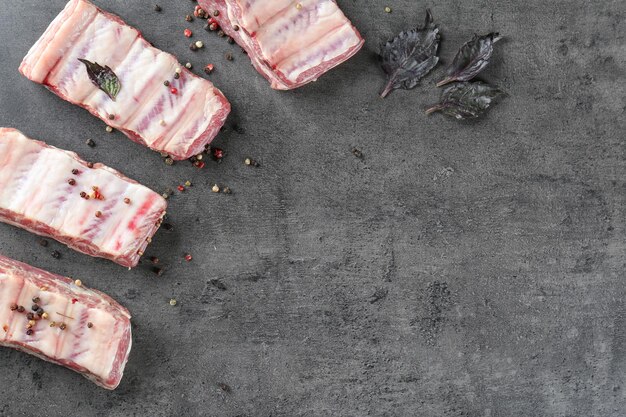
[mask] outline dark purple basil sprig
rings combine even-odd
[[[114,101],[122,86],[120,81],[116,74],[107,66],[103,67],[97,63],[88,61],[87,59],[77,59],[84,64],[85,64],[88,76],[92,83],[105,93]]]
[[[437,52],[440,38],[438,26],[432,25],[433,19],[431,12],[427,9],[424,27],[402,32],[393,39],[381,46],[382,68],[388,76],[388,81],[381,93],[381,97],[385,97],[392,91],[399,88],[408,89],[414,88],[422,78],[432,70],[438,62]]]
[[[482,115],[492,104],[497,99],[505,94],[502,90],[497,87],[478,81],[474,82],[461,82],[455,83],[445,88],[440,99],[440,103],[426,110],[427,115],[436,112],[441,112],[448,116],[458,119],[465,119],[476,118]]]
[[[473,38],[462,46],[456,55],[452,63],[447,70],[447,76],[436,85],[439,87],[452,82],[459,81],[468,81],[472,79],[482,71],[488,64],[493,52],[493,45],[502,38],[498,33],[493,32],[483,36],[479,36],[475,34]]]

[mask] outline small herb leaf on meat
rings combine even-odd
[[[440,38],[438,26],[432,25],[433,21],[431,12],[427,9],[424,27],[402,32],[393,39],[381,46],[382,68],[388,76],[388,81],[381,93],[381,97],[385,97],[392,91],[399,88],[408,89],[414,88],[422,78],[432,70],[438,62],[437,52]]]
[[[114,101],[122,86],[120,81],[115,73],[107,66],[102,67],[102,66],[95,62],[91,62],[85,59],[79,59],[79,61],[85,64],[88,76],[94,85],[104,92]]]
[[[505,94],[502,90],[497,87],[481,82],[460,82],[448,86],[443,92],[441,98],[440,103],[426,110],[427,115],[434,112],[441,112],[451,117],[458,119],[467,119],[479,117],[489,108],[496,99]]]
[[[472,79],[486,67],[493,53],[493,45],[502,38],[498,33],[493,32],[483,36],[474,35],[472,39],[461,47],[447,71],[447,76],[437,84],[438,87],[456,81],[468,81]]]

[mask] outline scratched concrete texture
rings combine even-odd
[[[210,160],[202,171],[186,162],[167,167],[158,154],[131,142],[119,132],[105,133],[103,122],[20,76],[16,69],[25,53],[64,5],[64,0],[0,2],[0,125],[19,128],[27,135],[112,166],[159,192],[189,180],[194,186],[171,197],[168,214],[173,230],[159,230],[139,267],[131,270],[72,251],[53,241],[44,249],[32,233],[0,224],[0,253],[56,273],[72,276],[114,297],[133,312],[134,345],[124,378],[116,392],[105,391],[70,371],[10,349],[0,350],[0,416],[275,416],[626,417],[625,209],[626,205],[626,3],[622,0],[484,1],[338,0],[341,6],[367,40],[361,53],[309,86],[291,92],[273,92],[237,46],[202,30],[203,21],[185,22],[195,2],[161,0],[162,13],[153,12],[153,2],[135,0],[95,1],[142,31],[156,46],[194,64],[197,74],[210,61],[217,69],[208,77],[228,96],[234,108],[226,127],[214,143],[227,153],[221,164]],[[463,123],[423,112],[441,93],[434,85],[460,45],[474,34],[499,30],[505,37],[481,78],[503,87],[509,95],[481,120]],[[430,7],[443,35],[440,66],[413,91],[395,91],[385,100],[377,96],[385,80],[377,61],[378,43],[423,21],[425,7]],[[182,31],[188,26],[207,47],[193,53]],[[147,256],[158,256],[166,272],[161,277],[154,274]],[[232,188],[232,195],[211,193],[213,183]],[[247,156],[260,161],[258,169],[243,164]],[[97,143],[93,149],[84,143],[89,137]]]

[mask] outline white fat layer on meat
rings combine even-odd
[[[79,162],[73,153],[46,146],[41,142],[29,139],[18,131],[10,129],[0,129],[0,208],[28,221],[41,223],[52,229],[56,235],[61,235],[67,238],[87,240],[103,252],[115,257],[126,253],[129,249],[137,246],[137,241],[145,237],[147,231],[140,228],[145,222],[145,215],[163,210],[166,202],[161,197],[143,185],[120,178],[116,172],[106,167],[90,169]],[[85,199],[79,193],[94,195],[95,186],[105,199],[101,200],[95,198]],[[78,175],[71,174],[74,169],[80,170]],[[131,200],[129,205],[124,202],[125,197]],[[70,179],[75,180],[75,185],[70,185]],[[98,210],[102,215],[96,217]]]
[[[251,49],[260,49],[261,55],[255,59],[260,62],[266,62],[276,70],[282,72],[289,81],[296,83],[301,75],[311,69],[335,59],[360,44],[362,41],[348,20],[333,0],[278,1],[269,5],[265,1],[253,0],[245,1],[237,0],[243,16],[238,16],[237,10],[229,1],[225,2],[230,22],[245,28],[240,33],[243,42]],[[273,74],[270,69],[261,68],[267,74]],[[254,33],[254,39],[248,34]],[[260,67],[267,67],[261,63]]]
[[[104,120],[108,125],[126,132],[133,138],[160,152],[170,153],[180,159],[191,156],[184,153],[175,154],[174,150],[196,151],[198,138],[210,129],[214,116],[223,111],[228,105],[211,83],[184,70],[179,80],[174,78],[176,68],[184,68],[173,56],[153,47],[133,28],[107,14],[99,12],[95,6],[84,0],[71,0],[64,10],[51,25],[60,25],[61,29],[55,34],[49,29],[43,37],[53,37],[47,45],[37,42],[22,64],[26,77],[38,82],[44,82],[65,99],[83,106]],[[83,59],[111,68],[121,83],[121,89],[114,100],[90,81],[85,64],[78,60]],[[212,136],[205,135],[204,141],[210,141]],[[31,69],[36,58],[36,72]],[[170,83],[169,88],[164,85],[165,81]]]
[[[44,356],[60,362],[73,362],[72,367],[82,367],[88,372],[104,380],[108,379],[112,373],[120,342],[123,338],[124,329],[111,311],[98,307],[91,307],[80,299],[81,293],[89,291],[76,288],[71,292],[63,292],[43,291],[26,277],[21,269],[7,269],[0,272],[0,342],[23,344],[39,352]],[[30,336],[27,332],[28,320],[26,314],[31,311],[33,297],[39,297],[39,305],[48,315],[48,319],[37,319]],[[26,312],[20,313],[9,308],[12,303],[26,307]],[[65,330],[61,330],[60,324],[65,324]],[[57,323],[54,327],[50,327],[51,322]],[[86,325],[92,323],[91,329]]]

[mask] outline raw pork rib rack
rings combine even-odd
[[[254,67],[271,82],[272,88],[282,90],[293,89],[315,80],[327,71],[353,56],[362,46],[364,42],[359,33],[338,7],[334,0],[198,0],[200,5],[220,26],[225,33],[234,39],[248,53]]]
[[[81,374],[95,383],[107,389],[115,389],[120,382],[132,345],[130,314],[125,308],[103,293],[80,286],[69,278],[59,276],[10,259],[0,256],[0,346],[10,347],[33,355],[50,362],[64,366]]]
[[[88,163],[80,159],[75,153],[52,147],[40,141],[31,140],[15,129],[0,128],[0,221],[15,225],[37,234],[53,238],[78,251],[94,256],[106,258],[126,267],[136,266],[151,238],[160,226],[167,204],[162,196],[116,171],[101,164]]]
[[[178,63],[175,57],[151,46],[137,30],[127,25],[117,16],[104,12],[86,0],[70,0],[25,57],[19,69],[22,74],[34,82],[40,83],[67,101],[81,106],[113,127],[123,132],[132,140],[159,152],[169,154],[173,159],[182,160],[201,153],[217,134],[222,126],[230,110],[230,105],[222,93],[208,81],[195,75]],[[79,59],[83,59],[110,67],[121,82],[121,89],[114,101],[90,81],[86,67]],[[175,78],[176,71],[180,67],[180,74]]]

